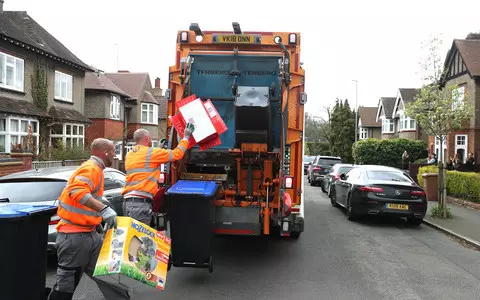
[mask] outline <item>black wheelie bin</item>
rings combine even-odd
[[[170,222],[170,233],[172,242],[169,266],[180,267],[208,268],[210,273],[213,272],[213,259],[212,252],[213,228],[215,221],[215,207],[214,202],[215,196],[220,186],[213,181],[193,181],[179,180],[166,192],[166,200],[169,220]]]
[[[18,300],[22,299],[35,300],[46,300],[48,291],[45,286],[46,280],[47,256],[47,245],[49,221],[57,210],[57,206],[40,205],[0,204],[0,239],[1,243],[0,252],[0,263],[1,267],[0,278],[0,299],[5,300]]]

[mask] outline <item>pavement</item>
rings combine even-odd
[[[418,227],[407,226],[404,219],[387,219],[370,217],[354,222],[348,221],[342,209],[332,207],[329,200],[319,187],[305,186],[305,231],[298,240],[286,238],[260,237],[226,237],[216,238],[214,243],[215,271],[210,274],[204,269],[173,268],[169,271],[166,283],[166,290],[162,292],[147,288],[140,290],[133,299],[138,300],[169,299],[310,299],[367,299],[371,300],[400,299],[456,299],[480,299],[480,252],[464,246],[441,232],[423,224]],[[92,280],[84,275],[73,299],[103,300]],[[47,274],[47,285],[51,286],[55,278],[54,262],[51,262]]]
[[[470,208],[465,207],[455,203],[449,203],[446,205],[450,208],[452,215],[452,219],[444,219],[434,218],[428,213],[424,220],[426,224],[453,236],[479,249],[480,249],[480,211]],[[430,208],[436,203],[434,202],[428,202]]]

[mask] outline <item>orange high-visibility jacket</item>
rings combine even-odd
[[[174,150],[167,150],[163,149],[137,145],[125,156],[126,183],[122,193],[125,197],[140,197],[153,199],[158,190],[158,181],[160,174],[160,166],[165,163],[175,161],[182,158],[188,146],[188,141],[183,138]]]
[[[57,228],[57,232],[89,232],[95,230],[95,227],[101,223],[102,218],[100,213],[84,205],[87,200],[93,197],[100,201],[104,191],[104,175],[103,170],[105,167],[103,161],[97,157],[93,156],[81,165],[72,175],[69,179],[66,186],[58,200],[59,201],[57,213],[60,219]]]

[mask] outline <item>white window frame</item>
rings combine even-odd
[[[69,102],[73,102],[73,76],[59,71],[55,71],[54,95],[54,98],[57,100],[65,101]]]
[[[69,146],[73,148],[73,141],[76,140],[77,142],[77,146],[82,145],[83,147],[85,146],[84,141],[85,143],[85,127],[83,124],[75,123],[63,123],[62,126],[62,133],[60,134],[56,133],[52,133],[52,129],[50,129],[50,134],[49,145],[52,146],[52,138],[62,138],[62,142],[65,147]],[[67,126],[70,126],[70,134],[67,134]],[[74,127],[78,128],[77,129],[77,133],[75,135],[74,132]],[[67,138],[70,139],[70,145],[67,145]],[[82,134],[79,133],[81,132]]]
[[[392,119],[382,118],[382,133],[394,133],[394,120]],[[387,128],[388,130],[385,129]]]
[[[17,91],[24,92],[24,60],[20,58],[10,55],[4,52],[0,51],[0,87],[8,89]],[[13,84],[7,84],[7,68],[13,68]]]
[[[435,135],[435,153],[437,157],[437,159],[440,159],[440,140]],[[444,153],[443,154],[443,161],[446,161],[447,149],[447,137],[445,136],[443,136],[443,142],[442,149]]]
[[[361,140],[368,139],[368,128],[362,127],[360,129],[360,135],[359,139]]]
[[[120,118],[120,110],[121,106],[120,102],[120,98],[118,95],[112,94],[111,94],[110,107],[110,118],[114,120],[119,120]]]
[[[31,126],[33,143],[35,150],[34,154],[38,154],[39,142],[39,121],[36,119],[24,118],[26,117],[7,116],[9,117],[1,117],[0,120],[5,120],[5,130],[0,130],[0,136],[4,136],[5,143],[4,152],[9,154],[12,150],[11,143],[12,145],[12,137],[16,137],[17,141],[20,141],[24,138],[28,138],[29,132],[28,134],[29,129],[28,127]],[[18,131],[13,131],[11,124],[12,119],[18,121]],[[27,127],[27,131],[22,131],[22,122],[27,122]],[[36,125],[36,131],[34,126],[34,122]],[[33,147],[31,150],[33,151]]]
[[[406,116],[402,110],[400,113],[399,123],[400,121],[399,130],[399,131],[416,130],[416,125],[417,125],[415,120],[411,118]],[[413,125],[412,127],[412,123],[413,121]]]
[[[141,123],[144,124],[158,125],[158,106],[157,104],[147,103],[141,103]],[[143,118],[143,114],[145,111],[147,114],[147,119]],[[153,120],[149,120],[151,119],[149,117],[152,110],[152,116]]]
[[[455,137],[455,154],[456,154],[458,149],[463,149],[464,151],[463,163],[465,163],[468,157],[468,135],[466,134],[456,134]],[[465,142],[463,145],[459,145],[458,143],[459,137],[463,137],[465,138]]]
[[[465,98],[465,86],[461,86],[456,89],[452,90],[452,109],[461,108],[463,105]]]

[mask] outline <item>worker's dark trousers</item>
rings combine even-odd
[[[93,275],[98,256],[102,246],[103,240],[102,236],[94,230],[93,232],[77,233],[64,233],[58,232],[56,242],[58,260],[57,275],[57,279],[48,300],[68,300],[72,299],[75,290],[79,283],[84,272],[86,274],[96,282],[106,300],[121,299],[130,299],[128,291],[119,288],[96,279]]]
[[[153,208],[151,203],[147,201],[143,202],[136,202],[128,200],[130,199],[141,199],[139,198],[128,198],[123,202],[123,207],[124,215],[130,217],[147,225],[148,226],[152,226],[153,212]]]

